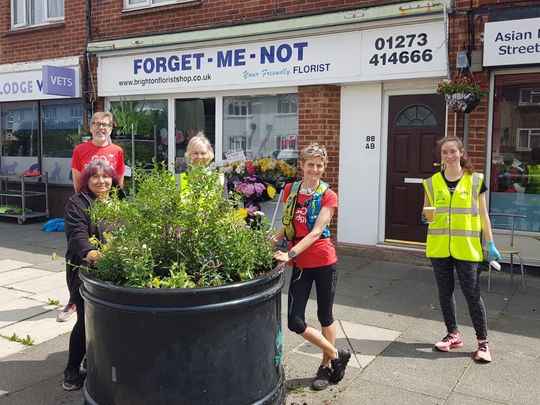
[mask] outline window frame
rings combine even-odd
[[[133,4],[129,4],[129,0],[123,0],[123,7],[124,7],[123,11],[128,11],[146,9],[157,7],[166,6],[177,4],[187,3],[197,1],[195,0],[173,0],[165,1],[157,3],[153,2],[156,0],[145,0],[142,2]]]
[[[531,137],[536,136],[540,137],[540,128],[536,127],[537,128],[522,128],[518,127],[516,130],[516,150],[519,151],[531,151]],[[527,133],[527,145],[520,145],[519,140],[520,142],[520,136],[522,131],[526,131]]]
[[[44,21],[36,24],[31,24],[31,17],[32,9],[30,8],[31,0],[23,0],[23,13],[22,11],[24,22],[16,24],[15,19],[15,9],[14,4],[17,0],[10,0],[10,4],[11,26],[12,29],[25,28],[41,26],[58,22],[64,21],[65,17],[65,0],[63,4],[62,16],[55,17],[51,17],[48,15],[49,11],[48,5],[50,0],[39,0],[42,4],[45,16]]]

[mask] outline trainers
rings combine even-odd
[[[56,321],[59,322],[63,322],[68,321],[71,317],[76,311],[76,305],[72,303],[68,303],[64,308],[58,315]]]
[[[488,341],[486,340],[478,340],[478,348],[475,354],[474,358],[476,361],[483,362],[487,363],[492,361],[488,345]]]
[[[332,371],[329,367],[325,367],[321,365],[318,369],[316,376],[312,382],[311,387],[314,390],[322,390],[328,387],[332,375]]]
[[[338,359],[331,360],[332,368],[332,372],[331,383],[337,383],[343,379],[345,374],[345,370],[351,356],[351,352],[346,349],[338,349]]]
[[[82,386],[83,382],[83,378],[79,371],[80,370],[76,370],[66,369],[64,372],[63,388],[68,391],[79,390]]]
[[[459,332],[454,333],[449,333],[440,341],[435,344],[434,348],[439,351],[447,352],[451,349],[463,347],[463,343],[460,336]]]

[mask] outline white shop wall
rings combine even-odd
[[[381,84],[342,86],[341,95],[341,121],[339,171],[339,194],[338,241],[343,243],[366,244],[373,245],[377,243],[378,236],[380,178],[381,140],[382,88]]]

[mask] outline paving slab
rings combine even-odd
[[[0,288],[0,306],[5,303],[27,295],[27,293],[15,290],[11,288],[1,287]]]
[[[471,363],[456,387],[455,392],[484,399],[490,401],[501,401],[508,404],[537,405],[540,397],[540,385],[537,380],[540,375],[540,357],[527,356],[514,353],[498,352],[492,363],[486,364]]]
[[[19,352],[25,349],[27,347],[20,343],[11,341],[5,337],[1,336],[0,337],[0,359]],[[0,397],[1,395],[1,383],[0,385]],[[1,331],[0,329],[0,333],[1,335]]]
[[[450,395],[444,404],[447,405],[485,405],[504,404],[508,404],[507,402],[503,402],[492,400],[487,400],[477,397],[465,395],[458,393],[454,392],[450,394]]]
[[[35,294],[56,289],[57,288],[63,286],[67,291],[66,282],[66,277],[64,273],[50,273],[49,275],[41,277],[36,279],[23,281],[15,283],[10,284],[5,287],[12,288],[17,290]]]
[[[540,336],[540,321],[518,317],[506,314],[502,314],[497,321],[492,330],[489,331],[489,338],[491,352],[502,352],[524,354],[540,358],[540,346],[538,339]]]
[[[43,313],[51,311],[51,309],[56,308],[56,306],[47,305],[24,297],[22,297],[7,302],[0,305],[0,334],[2,334],[2,329],[11,324],[22,321]]]
[[[2,259],[4,260],[0,260],[0,273],[7,271],[8,271],[25,267],[34,266],[32,265],[34,264],[25,262],[9,259]]]
[[[457,352],[443,353],[433,351],[433,345],[399,338],[377,357],[362,374],[362,378],[373,382],[419,393],[433,397],[444,399],[448,397],[459,380],[470,361],[470,353]]]
[[[354,379],[343,393],[331,404],[342,405],[354,405],[358,404],[381,405],[434,405],[442,403],[441,399],[432,397],[412,391],[370,381],[363,379],[361,375],[359,378]]]
[[[364,368],[372,361],[390,344],[402,333],[400,332],[376,327],[337,320],[338,325],[336,329],[336,347],[345,348],[352,348],[353,355],[349,363],[349,367]],[[292,350],[295,352],[322,359],[322,354],[320,349],[308,342],[304,342]]]
[[[8,271],[0,272],[0,286],[8,286],[15,283],[31,280],[51,275],[52,272],[29,267],[23,267],[21,268],[15,269]]]
[[[19,337],[24,338],[28,335],[33,340],[35,345],[39,345],[41,343],[67,333],[69,333],[72,329],[77,316],[74,316],[66,322],[56,322],[56,317],[60,311],[59,309],[55,309],[26,320],[13,324],[12,324],[0,329],[0,333],[4,336],[10,336],[14,333]]]

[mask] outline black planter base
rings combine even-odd
[[[241,283],[211,288],[185,289],[136,289],[110,285],[82,274],[81,294],[85,301],[85,312],[87,355],[87,375],[84,386],[84,399],[87,404],[106,405],[174,405],[178,404],[195,405],[276,405],[284,403],[286,393],[282,363],[281,291],[284,281],[281,265],[261,278]]]

